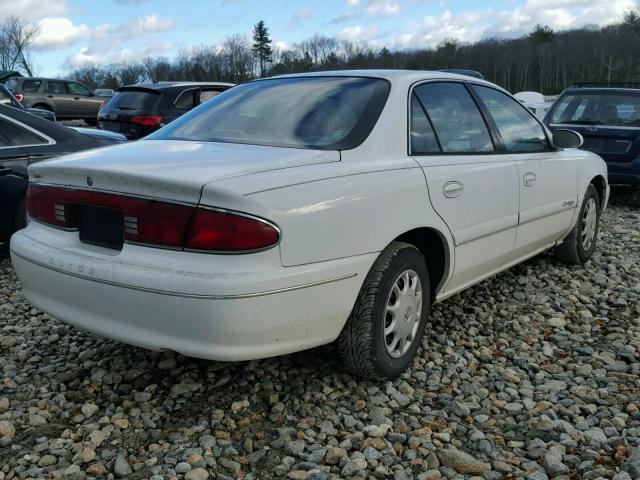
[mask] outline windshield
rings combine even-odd
[[[320,76],[270,79],[252,82],[232,88],[193,110],[146,139],[171,139],[235,143],[315,149],[338,150],[354,148],[366,138],[375,124],[389,93],[389,83],[381,79],[352,77],[328,77]]]
[[[563,96],[554,108],[551,117],[551,124],[573,124],[617,126],[640,126],[640,95],[616,93],[570,93]]]

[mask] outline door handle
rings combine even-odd
[[[53,95],[46,95],[46,98],[48,98],[52,99],[53,97]]]
[[[12,172],[13,170],[12,168],[8,167],[0,167],[0,176],[3,176],[8,174]]]
[[[445,197],[450,198],[454,198],[460,196],[463,192],[464,187],[462,183],[458,181],[450,181],[445,183],[443,187],[443,193]]]
[[[532,172],[527,172],[523,177],[523,182],[524,186],[528,187],[533,186],[536,184],[537,179],[536,175]]]
[[[80,100],[80,97],[76,97],[78,96],[72,98],[75,100]]]

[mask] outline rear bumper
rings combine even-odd
[[[258,271],[246,272],[246,262],[241,261],[235,274],[228,269],[231,256],[227,256],[219,267],[227,272],[203,274],[208,269],[215,271],[220,256],[177,252],[127,245],[120,254],[104,253],[98,246],[84,256],[69,248],[47,244],[42,231],[51,229],[32,225],[17,233],[11,240],[11,255],[14,268],[23,285],[25,296],[37,307],[59,319],[95,334],[152,350],[171,350],[193,357],[230,361],[255,359],[295,352],[331,342],[338,336],[350,312],[362,282],[376,255],[372,254],[294,268],[261,268],[258,260]],[[210,264],[198,272],[189,271],[189,262],[180,270],[174,260],[181,255],[188,259],[197,254],[199,262]],[[156,266],[128,263],[142,249],[144,254],[156,256]],[[54,235],[70,235],[64,231]]]

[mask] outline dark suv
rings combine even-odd
[[[59,120],[68,119],[83,119],[90,125],[95,125],[97,114],[105,99],[97,96],[91,89],[79,82],[66,80],[28,77],[17,77],[6,80],[5,85],[23,105],[29,108],[34,108],[48,110],[54,113]]]
[[[567,88],[558,98],[545,117],[544,121],[552,131],[559,128],[570,128],[582,134],[585,143],[582,148],[598,154],[607,162],[610,183],[640,185],[640,88],[602,87],[586,84]]]
[[[217,82],[158,82],[156,83],[143,83],[122,87],[117,92],[100,111],[98,115],[98,128],[109,130],[123,134],[129,139],[137,139],[147,135],[167,124],[190,110],[232,87],[233,84]]]

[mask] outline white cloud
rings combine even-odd
[[[367,13],[370,15],[388,16],[392,15],[396,15],[400,13],[400,5],[397,1],[383,0],[370,0],[367,9]]]
[[[82,41],[103,41],[106,48],[114,48],[119,46],[130,39],[146,35],[169,30],[175,26],[173,20],[163,18],[156,14],[152,14],[132,19],[121,25],[102,24],[91,28],[84,24],[75,25],[68,17],[50,17],[41,19],[38,23],[40,32],[33,46],[38,50],[49,50],[67,47]]]
[[[360,0],[346,0],[346,4],[349,6],[355,6],[359,4]]]
[[[68,13],[69,9],[66,4],[66,0],[1,0],[0,21],[4,20],[10,16],[14,16],[27,21],[37,21],[45,17],[59,17]]]
[[[301,22],[313,16],[314,12],[313,8],[309,5],[304,5],[298,10],[294,13],[290,19],[288,24],[290,28],[295,28],[299,26]]]
[[[142,59],[146,57],[156,57],[164,55],[175,48],[175,44],[171,42],[158,42],[156,43],[147,43],[143,48],[133,47],[128,47],[106,51],[100,48],[94,48],[87,46],[82,47],[78,52],[68,57],[65,61],[66,68],[73,68],[87,64],[99,64],[124,63]]]

